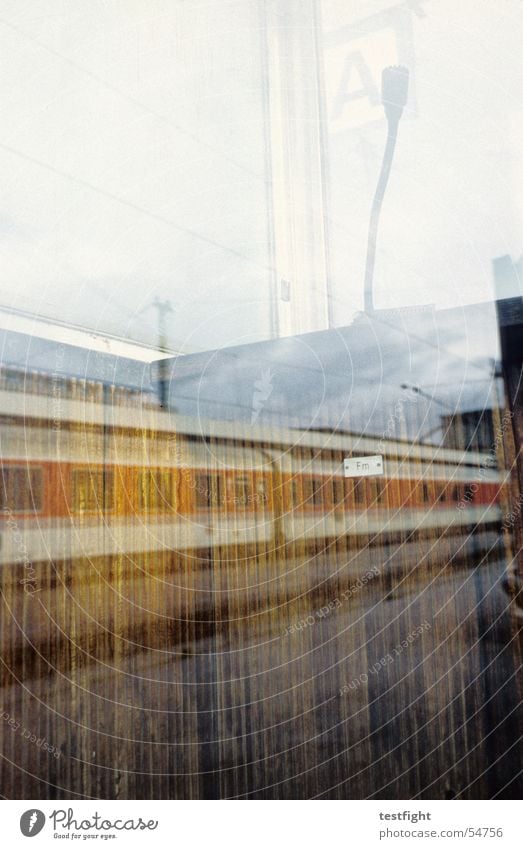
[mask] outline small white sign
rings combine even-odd
[[[383,457],[380,455],[373,455],[373,456],[350,458],[344,458],[344,477],[352,477],[375,476],[384,474],[384,468]]]

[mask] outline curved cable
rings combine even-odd
[[[368,233],[364,286],[364,310],[368,313],[373,312],[374,308],[373,299],[373,284],[376,250],[378,228],[382,205],[391,169],[396,144],[399,122],[407,99],[409,70],[401,66],[394,66],[383,70],[382,77],[382,99],[388,124],[387,140],[382,161],[381,169],[371,209]]]

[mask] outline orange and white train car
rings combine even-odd
[[[230,546],[287,546],[302,540],[321,545],[323,541],[425,532],[440,534],[456,528],[493,525],[501,521],[506,475],[493,465],[491,455],[341,433],[305,432],[213,421],[205,431],[203,423],[155,409],[62,398],[59,405],[51,396],[2,391],[0,522],[0,563],[19,562],[21,555],[33,563],[139,552],[171,552],[180,554]],[[384,455],[384,475],[371,478],[344,478],[343,458],[376,454]]]

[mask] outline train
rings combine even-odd
[[[328,435],[320,431],[227,422],[205,422],[143,404],[112,386],[110,396],[97,384],[79,398],[65,392],[57,394],[40,381],[38,393],[1,388],[1,421],[0,562],[7,565],[20,559],[20,533],[23,537],[24,558],[33,563],[129,553],[168,552],[177,555],[217,548],[222,558],[229,547],[234,549],[230,557],[238,558],[238,549],[272,548],[281,554],[300,541],[317,545],[353,538],[387,538],[424,533],[441,534],[455,529],[495,525],[501,521],[509,482],[492,457],[480,451],[463,451],[404,440],[336,431]],[[383,474],[377,477],[344,477],[344,459],[378,454],[383,456]],[[18,533],[7,531],[15,522]]]
[[[133,386],[5,369],[0,374],[0,575],[3,712],[55,746],[56,759],[34,746],[15,749],[16,739],[9,730],[3,770],[9,784],[45,796],[80,788],[95,797],[144,795],[144,774],[166,797],[211,796],[218,774],[222,796],[236,795],[236,781],[271,782],[282,763],[282,775],[308,775],[310,763],[324,763],[331,783],[331,752],[344,751],[348,739],[372,739],[374,716],[384,717],[383,741],[403,741],[388,667],[346,696],[339,694],[427,620],[432,624],[411,652],[400,653],[394,672],[404,704],[411,706],[422,692],[421,716],[437,718],[436,741],[457,714],[445,714],[448,688],[436,684],[440,665],[475,707],[486,687],[477,667],[485,644],[478,641],[477,622],[497,623],[500,600],[494,592],[510,559],[502,528],[511,500],[506,457],[491,451],[488,437],[467,450],[409,439],[402,424],[370,432],[291,426],[261,417],[255,422],[183,415]],[[383,475],[346,478],[345,459],[381,455]],[[365,742],[349,769],[367,768],[369,751]],[[463,673],[477,689],[467,696]],[[305,786],[304,796],[318,792],[316,783]],[[323,729],[335,735],[326,750]],[[238,739],[248,748],[238,762]],[[492,688],[499,666],[492,664]],[[459,662],[449,662],[448,646]]]

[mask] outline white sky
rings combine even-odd
[[[140,312],[154,297],[171,298],[174,312],[169,339],[198,335],[212,344],[220,337],[216,317],[228,303],[237,309],[244,296],[245,278],[258,287],[266,275],[266,223],[264,211],[263,130],[257,67],[253,45],[258,35],[252,24],[252,3],[94,2],[32,2],[0,3],[2,133],[0,137],[0,171],[4,188],[0,202],[1,302],[79,322],[142,337],[155,333],[155,312]]]
[[[267,235],[267,180],[259,9],[256,0],[28,0],[0,0],[0,179],[0,306],[13,306],[147,342],[156,341],[156,314],[145,307],[156,297],[170,298],[169,344],[189,351],[268,336],[271,255]],[[464,304],[492,297],[491,260],[498,254],[522,254],[523,196],[523,124],[521,43],[523,34],[523,4],[515,0],[424,0],[422,18],[413,13],[413,112],[402,121],[396,160],[384,207],[378,252],[376,298],[379,307],[408,303]],[[360,307],[367,222],[384,141],[385,121],[379,120],[340,130],[332,127],[328,145],[330,260],[336,322],[344,325]],[[322,0],[324,32],[332,32],[395,3],[337,0]],[[369,64],[376,72],[384,57],[369,50]]]

